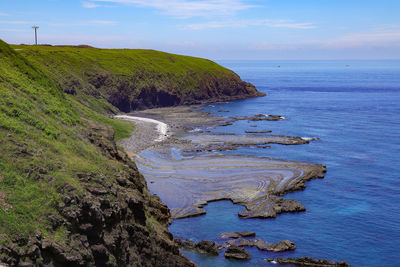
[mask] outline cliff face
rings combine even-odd
[[[129,124],[102,116],[103,112],[115,110],[112,106],[96,98],[88,98],[84,101],[63,93],[56,80],[48,76],[46,69],[16,53],[10,46],[0,40],[0,247],[0,262],[14,266],[190,266],[194,265],[180,254],[167,228],[170,221],[169,210],[158,197],[150,194],[145,181],[133,162],[115,144],[114,138],[128,136],[133,127]]]
[[[149,50],[119,50],[73,47],[52,47],[14,46],[21,54],[32,62],[45,68],[49,76],[58,82],[64,92],[74,95],[87,95],[104,98],[110,103],[122,111],[127,112],[137,109],[199,103],[206,101],[231,100],[251,97],[262,96],[253,85],[242,81],[237,74],[211,61],[194,57],[182,56]]]

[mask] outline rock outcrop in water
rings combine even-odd
[[[190,250],[198,252],[203,254],[207,254],[217,256],[219,255],[219,251],[226,249],[226,252],[229,251],[228,254],[235,254],[236,252],[240,255],[239,258],[247,254],[247,250],[244,254],[244,247],[257,247],[261,251],[279,252],[295,250],[297,245],[289,240],[285,240],[275,243],[270,243],[266,242],[262,239],[258,238],[254,238],[256,234],[254,232],[246,231],[240,231],[238,232],[226,232],[219,235],[219,239],[230,239],[230,240],[221,242],[221,241],[216,242],[214,241],[205,241],[195,242],[191,240],[175,238],[174,240],[177,245],[181,248],[185,250]],[[231,250],[229,249],[233,247],[235,249]],[[237,250],[236,247],[241,248]],[[235,258],[233,255],[231,258]]]
[[[236,239],[242,237],[253,237],[257,234],[255,232],[249,231],[237,231],[235,232],[225,232],[220,234],[219,237],[222,239]]]
[[[204,240],[199,242],[195,242],[191,240],[184,240],[177,238],[173,239],[177,245],[181,248],[185,250],[190,250],[195,251],[199,253],[212,255],[214,256],[218,256],[219,254],[219,250],[216,243],[213,241],[208,241]]]
[[[275,243],[268,243],[263,240],[259,238],[250,239],[240,238],[239,239],[231,240],[225,243],[228,245],[236,245],[240,247],[257,247],[260,251],[280,252],[294,250],[296,249],[296,244],[289,240],[285,240]]]
[[[314,267],[349,267],[352,266],[344,261],[335,262],[333,261],[329,261],[325,259],[314,259],[310,257],[286,258],[278,257],[276,261],[277,263],[285,265],[305,266]],[[273,258],[268,261],[274,261],[274,259]]]
[[[224,257],[230,259],[243,260],[247,260],[251,258],[251,255],[243,248],[239,247],[236,245],[230,245],[232,246],[228,247],[224,254]]]

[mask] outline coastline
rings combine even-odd
[[[323,165],[307,162],[283,160],[232,153],[226,154],[220,151],[232,151],[241,147],[262,147],[266,144],[303,145],[319,139],[294,136],[270,135],[270,130],[261,135],[249,134],[244,135],[212,132],[216,127],[229,125],[241,119],[212,115],[200,106],[182,106],[178,107],[152,109],[136,112],[128,116],[135,123],[146,123],[154,133],[161,134],[154,125],[167,124],[169,136],[159,143],[153,138],[147,138],[150,142],[147,147],[135,153],[128,153],[132,158],[145,178],[151,193],[157,195],[170,209],[172,219],[177,220],[206,214],[204,207],[210,202],[229,200],[244,207],[237,215],[242,219],[264,219],[273,218],[282,213],[293,213],[304,212],[307,208],[297,201],[283,197],[287,193],[305,189],[307,181],[318,178],[323,178],[327,168]],[[173,241],[184,251],[194,251],[201,254],[216,255],[225,251],[225,259],[236,246],[239,260],[243,255],[251,256],[244,247],[257,247],[259,251],[271,251],[275,253],[296,250],[296,244],[289,240],[282,240],[276,243],[271,243],[259,238],[249,237],[224,241],[219,237],[209,241],[193,242],[190,236],[180,236]],[[278,257],[276,261],[266,253],[264,260],[273,264],[302,263],[304,258],[286,258]],[[329,260],[304,257],[317,266],[323,266]],[[204,143],[216,141],[209,137],[225,138],[219,145],[211,147]],[[351,266],[343,261],[337,262],[329,261],[330,266]],[[137,141],[134,133],[128,140]],[[264,138],[264,143],[258,141]]]
[[[319,164],[304,162],[289,161],[253,156],[248,156],[233,154],[220,154],[221,151],[233,151],[241,147],[258,147],[267,148],[269,144],[294,145],[301,145],[309,143],[312,139],[279,135],[262,135],[248,134],[242,135],[215,133],[210,132],[211,129],[248,118],[236,118],[211,115],[203,110],[201,106],[182,106],[178,107],[151,109],[115,117],[129,120],[138,126],[130,138],[118,142],[134,160],[146,179],[150,190],[158,195],[169,206],[173,219],[189,217],[205,214],[204,206],[209,202],[228,199],[237,204],[241,204],[245,209],[238,214],[243,218],[275,218],[279,213],[305,211],[305,207],[295,200],[282,198],[285,193],[305,189],[305,182],[315,178],[323,178],[326,167]],[[226,179],[227,170],[230,174],[231,179]],[[283,116],[274,116],[279,119]]]

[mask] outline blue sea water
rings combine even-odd
[[[292,160],[307,161],[325,164],[328,171],[324,179],[308,181],[306,190],[287,194],[286,198],[296,199],[308,209],[303,213],[278,215],[277,219],[240,219],[236,213],[243,208],[228,201],[213,202],[205,206],[207,214],[199,217],[175,220],[169,229],[175,236],[197,240],[214,240],[222,231],[253,230],[268,243],[288,239],[296,243],[296,251],[282,253],[260,252],[256,249],[249,249],[253,259],[247,262],[227,261],[222,256],[213,257],[185,251],[185,255],[201,266],[271,266],[265,259],[278,256],[326,258],[330,260],[345,260],[353,266],[400,266],[400,71],[400,61],[220,61],[222,65],[235,71],[241,78],[254,84],[261,91],[267,93],[266,97],[250,99],[224,104],[217,104],[209,109],[217,114],[219,109],[230,110],[225,115],[237,116],[262,114],[273,114],[285,116],[286,120],[273,122],[269,121],[255,122],[240,121],[229,127],[219,127],[216,131],[242,133],[246,130],[272,130],[274,134],[279,134],[321,138],[307,145],[295,146],[274,145],[269,149],[244,148],[231,153],[238,153]],[[257,124],[257,128],[251,128],[252,124]]]

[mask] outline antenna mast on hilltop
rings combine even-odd
[[[37,45],[37,29],[40,27],[35,25],[31,27],[34,29],[35,33],[35,45]]]

